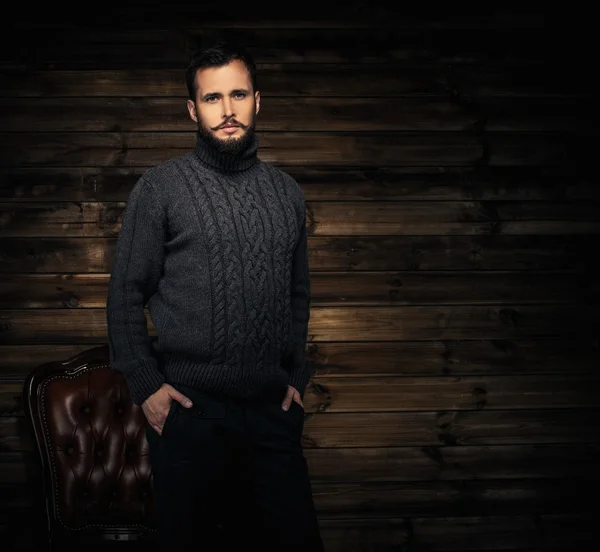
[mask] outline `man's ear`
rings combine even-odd
[[[193,101],[188,99],[187,102],[187,106],[190,117],[193,121],[198,122],[198,117],[195,104]]]
[[[257,113],[259,112],[260,108],[260,93],[261,92],[257,91],[255,93],[256,112]]]

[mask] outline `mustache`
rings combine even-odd
[[[248,125],[245,125],[234,119],[229,119],[229,120],[215,127],[211,127],[211,130],[217,130],[222,128],[228,125],[233,124],[238,126],[243,129],[247,129]]]

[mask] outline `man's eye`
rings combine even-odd
[[[238,93],[234,96],[241,99],[242,99],[246,97],[246,94],[244,93]]]
[[[214,96],[206,98],[207,103],[208,102],[212,102],[210,101],[217,99],[215,98],[217,97]]]

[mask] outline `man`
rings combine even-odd
[[[160,550],[234,550],[257,544],[261,550],[294,550],[323,551],[301,439],[304,420],[303,397],[310,375],[304,353],[309,318],[310,292],[304,194],[294,178],[259,159],[255,122],[261,104],[254,62],[245,50],[220,42],[194,56],[187,70],[188,112],[197,125],[196,150],[151,168],[138,181],[127,199],[106,301],[111,366],[124,374],[134,402],[141,406],[148,422],[146,433],[152,462]],[[157,332],[156,342],[149,338],[144,310],[146,304]]]

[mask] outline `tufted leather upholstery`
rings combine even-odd
[[[152,478],[145,432],[146,420],[140,407],[133,403],[122,374],[110,369],[107,346],[92,349],[62,362],[47,363],[37,367],[28,376],[23,391],[23,400],[41,462],[48,530],[53,541],[84,535],[125,540],[138,537],[153,539],[155,519]]]

